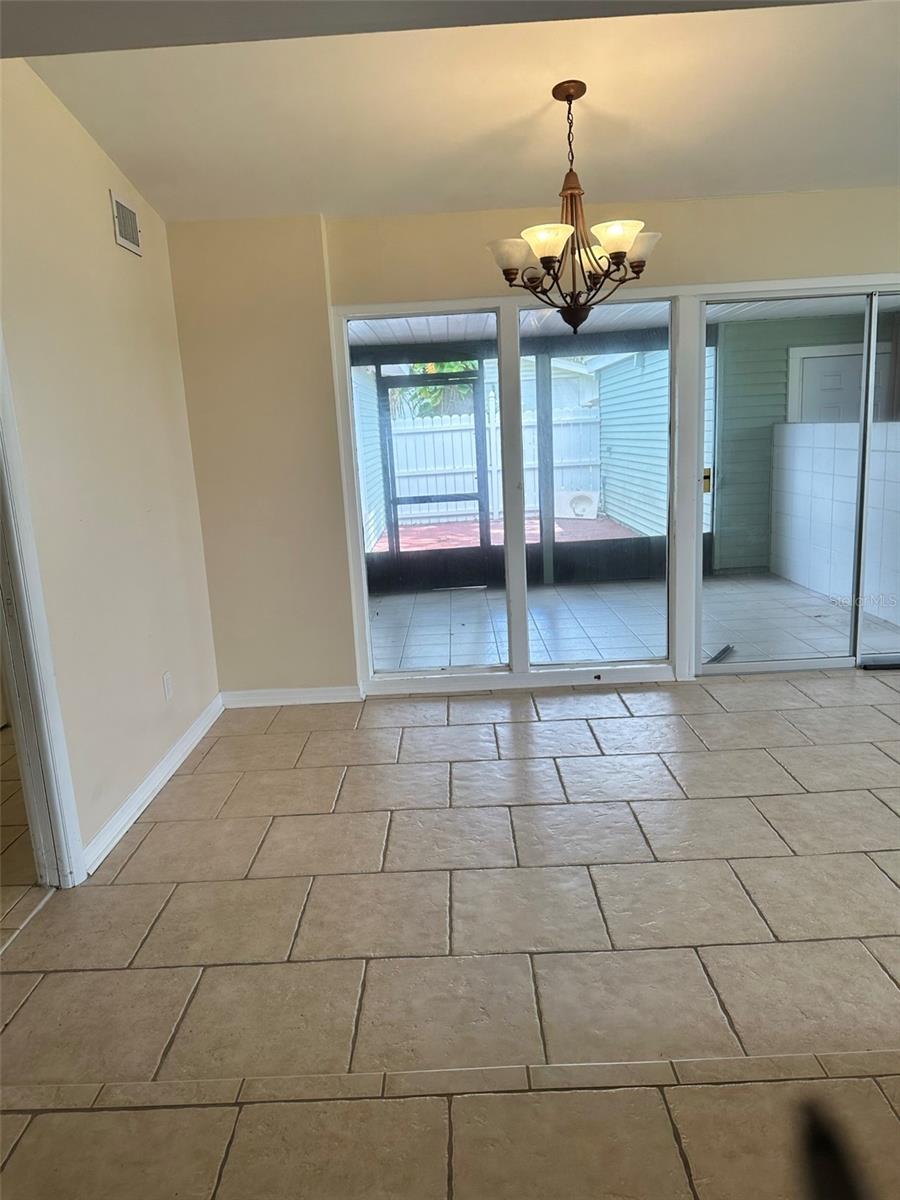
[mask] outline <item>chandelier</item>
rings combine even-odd
[[[659,233],[643,232],[643,221],[621,219],[607,220],[591,227],[589,236],[586,228],[582,199],[584,193],[574,167],[574,135],[573,102],[583,96],[587,89],[583,81],[569,80],[554,85],[551,96],[567,105],[568,168],[560,194],[562,203],[559,223],[533,226],[523,230],[519,238],[505,238],[489,243],[489,248],[510,287],[523,288],[543,304],[558,309],[562,318],[575,333],[588,316],[592,307],[610,298],[623,284],[640,278],[650,255],[661,237]],[[525,263],[533,252],[541,266]]]

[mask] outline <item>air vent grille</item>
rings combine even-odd
[[[140,238],[140,230],[136,211],[124,202],[121,198],[110,192],[114,222],[115,240],[117,244],[138,255],[142,254]]]

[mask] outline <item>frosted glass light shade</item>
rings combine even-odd
[[[650,257],[662,235],[656,232],[641,232],[635,239],[627,255],[628,262],[646,262]]]
[[[568,224],[560,223],[539,225],[522,230],[521,236],[528,244],[538,259],[549,257],[559,258],[568,240],[574,232],[574,227]]]
[[[492,253],[498,267],[502,270],[514,269],[519,270],[523,267],[529,256],[530,252],[529,244],[522,238],[503,238],[488,243],[488,248]]]
[[[636,238],[643,228],[644,222],[635,220],[610,220],[591,227],[591,233],[602,245],[605,252],[609,255],[620,252],[627,254]]]
[[[594,261],[592,262],[590,256],[586,250],[579,251],[579,258],[582,266],[585,272],[598,273],[604,268],[600,258],[604,255],[603,247],[598,244],[594,244],[590,247]]]

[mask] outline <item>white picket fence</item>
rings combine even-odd
[[[477,491],[474,421],[471,416],[454,415],[392,420],[392,428],[397,496],[434,495]],[[599,413],[597,409],[571,408],[553,412],[554,484],[555,490],[600,490],[599,445]],[[442,501],[438,503],[401,506],[399,513],[400,524],[440,523],[477,515],[477,502]],[[502,516],[502,485],[499,420],[496,414],[488,414],[486,429],[490,514],[493,519]],[[533,412],[523,416],[523,448],[526,514],[539,512],[536,419]]]

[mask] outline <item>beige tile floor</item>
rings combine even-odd
[[[21,774],[14,733],[10,724],[0,729],[0,949],[8,943],[49,898],[50,890],[37,885],[34,860],[22,787]]]
[[[689,684],[226,711],[85,886],[55,895],[10,940],[1,958],[4,1200],[65,1197],[334,1198],[634,1197],[643,1200],[795,1200],[804,1193],[797,1151],[803,1103],[816,1100],[838,1122],[875,1199],[900,1194],[900,674],[813,673]]]

